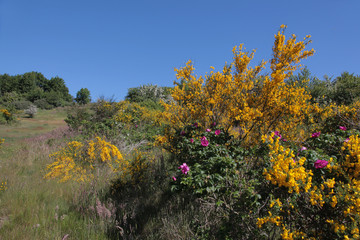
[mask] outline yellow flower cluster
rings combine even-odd
[[[307,237],[305,233],[299,231],[295,231],[291,232],[291,231],[287,229],[285,225],[282,226],[282,231],[281,236],[283,240],[287,240],[300,239],[305,239],[305,237]],[[311,239],[316,240],[313,238],[308,238],[306,239]]]
[[[60,178],[60,182],[64,182],[70,179],[73,179],[77,181],[87,181],[93,178],[93,170],[103,165],[107,165],[111,170],[116,171],[123,161],[123,157],[117,147],[97,136],[95,140],[91,140],[84,144],[84,143],[76,141],[69,142],[66,147],[50,155],[50,158],[54,159],[53,163],[47,166],[48,172],[45,176],[46,179],[53,178]]]
[[[339,106],[334,103],[321,107],[317,106],[318,105],[313,105],[312,117],[309,121],[311,127],[306,130],[309,132],[316,132],[319,128],[325,126],[330,127],[329,129],[333,130],[338,129],[338,126],[350,125],[357,125],[360,120],[360,101],[355,101],[350,105],[341,105]]]
[[[324,205],[325,201],[324,201],[322,192],[319,190],[317,186],[314,186],[310,192],[310,201],[311,205],[317,205],[321,207]]]
[[[346,172],[348,173],[351,178],[359,179],[360,169],[360,140],[358,136],[350,136],[349,141],[345,142],[342,148],[343,151],[347,150],[349,152],[348,153],[345,157],[345,161],[343,164],[344,167]]]
[[[172,94],[174,101],[170,103],[163,103],[165,110],[164,117],[170,124],[172,128],[178,129],[190,123],[197,122],[203,126],[208,126],[214,122],[223,126],[225,130],[229,130],[237,137],[245,140],[247,144],[255,144],[261,136],[277,127],[282,133],[287,133],[286,138],[291,139],[298,136],[299,126],[315,108],[309,102],[311,96],[302,88],[287,84],[284,82],[298,66],[299,61],[313,54],[314,50],[304,51],[305,47],[311,41],[307,38],[297,43],[294,35],[285,42],[284,27],[275,35],[275,41],[273,49],[273,57],[270,61],[271,65],[271,74],[267,76],[259,76],[260,71],[265,67],[265,61],[254,67],[250,67],[249,63],[253,58],[255,51],[251,53],[245,51],[243,45],[233,48],[233,62],[229,65],[225,65],[221,72],[214,72],[212,68],[209,75],[197,77],[193,75],[194,68],[190,61],[182,69],[175,69],[177,78],[180,82],[176,84]]]
[[[166,137],[161,135],[157,135],[155,138],[154,146],[160,146],[164,145],[167,141],[167,138]]]
[[[269,215],[263,218],[258,218],[257,221],[257,225],[260,229],[265,223],[272,223],[276,225],[277,226],[281,226],[281,217],[279,216],[272,216],[272,213],[269,211],[268,213]]]
[[[1,111],[5,117],[11,117],[11,113],[6,109],[0,109],[0,113]]]
[[[116,111],[114,119],[118,122],[127,123],[127,124],[132,123],[136,120],[140,121],[139,120],[159,125],[163,124],[162,123],[162,117],[159,110],[153,110],[142,106],[137,103],[132,103],[128,101],[122,101],[115,104]]]
[[[295,162],[295,156],[291,150],[285,148],[279,144],[279,138],[274,139],[274,134],[262,136],[263,141],[269,143],[268,145],[270,149],[270,157],[271,167],[268,169],[264,169],[263,173],[266,179],[270,181],[275,185],[287,187],[289,193],[295,192],[298,193],[301,191],[306,192],[311,188],[312,184],[312,176],[313,174],[311,170],[308,170],[303,166],[306,160],[304,157]]]
[[[330,206],[335,211],[342,213],[326,220],[332,226],[334,233],[339,234],[346,239],[359,239],[359,233],[358,224],[360,221],[360,141],[359,136],[350,136],[348,141],[344,142],[341,151],[343,151],[342,159],[330,159],[325,169],[329,173],[319,176],[317,182],[312,182],[312,178],[315,173],[310,170],[305,169],[304,164],[306,160],[304,157],[294,161],[294,156],[290,149],[285,148],[280,145],[279,138],[273,138],[275,134],[262,136],[262,140],[268,143],[270,159],[270,167],[263,170],[265,178],[275,185],[281,187],[288,187],[288,194],[301,194],[304,200],[309,202],[308,207],[313,206],[317,209],[327,211],[325,205]],[[294,216],[298,213],[291,203],[280,198],[270,201],[269,208],[269,216],[258,219],[258,226],[261,227],[264,223],[270,223],[280,227],[280,219],[283,227],[281,235],[283,239],[294,239],[296,234],[287,230],[285,226],[289,223],[286,218],[278,218],[287,212],[289,216]],[[297,238],[307,236],[302,233],[295,238]]]
[[[7,188],[7,182],[1,182],[0,188],[0,192],[3,191],[5,191]]]
[[[288,229],[286,227],[283,223],[282,225],[282,218],[279,216],[273,216],[271,211],[269,211],[268,214],[268,216],[262,218],[258,218],[257,220],[257,224],[258,228],[262,228],[262,226],[266,223],[270,223],[275,225],[279,227],[281,226],[282,228],[281,236],[284,240],[303,239],[306,237],[306,234],[302,232],[298,231],[294,231],[292,232]]]

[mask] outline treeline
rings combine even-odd
[[[326,104],[335,103],[338,105],[349,105],[355,101],[360,99],[360,76],[358,75],[351,74],[348,72],[343,72],[340,76],[333,78],[325,75],[323,80],[320,79],[312,75],[308,68],[305,68],[296,75],[291,76],[286,82],[290,84],[295,84],[302,87],[305,87],[312,97],[312,101],[322,104]]]
[[[75,99],[70,94],[64,80],[58,76],[48,79],[41,73],[37,72],[30,72],[13,76],[6,74],[0,75],[0,105],[8,106],[11,105],[17,109],[26,109],[32,104],[41,109],[50,109],[56,107],[70,105],[74,100],[82,105],[91,101],[90,92],[86,88],[79,90]],[[339,76],[334,78],[326,76],[322,80],[312,75],[308,68],[306,67],[296,75],[291,76],[287,81],[287,83],[305,87],[310,93],[312,97],[312,101],[324,104],[335,103],[339,105],[343,104],[348,105],[356,100],[360,99],[360,76],[344,72]],[[136,102],[151,108],[157,108],[161,105],[158,104],[159,100],[170,101],[170,97],[171,87],[159,87],[151,84],[129,89],[125,100],[132,102]]]
[[[27,109],[32,104],[42,109],[50,109],[56,107],[68,105],[73,102],[73,97],[69,94],[69,90],[65,84],[64,80],[58,76],[48,79],[41,73],[37,72],[29,72],[23,74],[12,76],[6,74],[0,75],[0,105],[15,107],[17,109]]]
[[[329,77],[325,74],[324,79],[320,79],[317,77],[312,75],[309,69],[306,67],[296,74],[290,77],[285,81],[289,84],[294,84],[299,87],[304,87],[309,92],[312,97],[312,103],[329,104],[334,103],[338,105],[349,105],[355,101],[360,99],[360,76],[353,73],[345,72],[341,73],[341,75],[336,77]],[[171,101],[171,92],[174,87],[161,87],[149,84],[150,85],[142,85],[138,87],[129,88],[125,100],[131,102],[135,102],[147,107],[157,108],[160,106],[159,101],[162,100],[166,102]]]

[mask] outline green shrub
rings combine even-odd
[[[25,100],[21,100],[19,101],[15,101],[11,104],[16,108],[14,109],[20,110],[24,110],[29,108],[32,104],[32,102]]]
[[[43,109],[49,110],[55,107],[53,106],[52,105],[48,103],[46,99],[40,99],[35,101],[34,102],[34,103],[38,108]]]
[[[74,106],[70,108],[69,108],[67,113],[67,117],[65,120],[65,121],[71,129],[75,130],[79,130],[81,127],[86,126],[88,125],[91,120],[91,113],[88,107],[78,106]]]
[[[49,104],[55,107],[59,107],[64,105],[64,101],[60,92],[50,91],[51,92],[46,92],[44,95],[46,100],[48,103]]]

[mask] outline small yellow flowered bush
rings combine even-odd
[[[350,128],[359,128],[360,120],[360,101],[356,101],[349,105],[341,105],[339,106],[335,104],[330,104],[322,109],[320,114],[321,118],[320,125],[328,131],[333,131],[339,127],[337,126],[346,126]]]
[[[5,191],[7,188],[7,182],[2,182],[0,185],[0,192],[3,191]]]
[[[126,123],[126,124],[142,122],[157,124],[161,125],[161,118],[159,117],[160,111],[147,108],[140,105],[140,104],[127,101],[122,101],[117,103],[116,104],[117,111],[115,115],[115,121]]]
[[[138,149],[136,149],[126,156],[127,161],[123,164],[119,170],[120,173],[121,171],[121,178],[122,182],[130,182],[134,184],[144,181],[146,176],[147,171],[149,170],[152,164],[155,160],[154,155],[153,155],[149,152],[142,151]]]
[[[2,115],[4,118],[8,123],[14,120],[15,120],[15,119],[12,113],[10,112],[8,111],[10,110],[4,109],[0,109],[0,111],[2,114]]]
[[[91,180],[94,176],[94,170],[104,165],[108,166],[111,170],[116,171],[123,162],[123,158],[117,147],[97,136],[95,139],[84,143],[76,141],[69,142],[66,147],[50,155],[50,158],[54,159],[53,163],[47,166],[48,173],[45,176],[45,178],[60,178],[60,182],[64,182],[71,179],[78,181],[84,181]]]
[[[0,109],[0,113],[1,111],[5,117],[11,117],[11,113],[6,109]]]

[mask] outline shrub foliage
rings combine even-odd
[[[315,78],[310,79],[310,73],[305,71],[294,77],[293,72],[299,68],[301,60],[313,55],[314,50],[306,50],[310,36],[298,41],[296,36],[285,37],[285,26],[281,26],[275,37],[272,59],[253,67],[249,66],[255,52],[247,53],[242,45],[233,49],[233,62],[217,72],[213,69],[205,77],[196,77],[190,60],[184,68],[176,69],[178,82],[171,91],[171,97],[165,97],[164,89],[151,85],[130,89],[126,101],[116,102],[101,100],[88,106],[74,106],[66,120],[70,127],[81,131],[83,141],[72,141],[50,157],[55,161],[48,166],[46,178],[59,177],[62,182],[73,178],[80,181],[93,180],[94,174],[109,168],[115,176],[102,197],[116,206],[116,215],[109,224],[109,236],[115,239],[336,239],[359,239],[360,214],[360,174],[359,103],[354,92],[349,98],[334,97],[350,89],[338,87],[338,92],[322,97]],[[342,79],[337,79],[337,86],[353,86],[342,82],[353,82],[353,76],[344,75]],[[271,72],[266,75],[260,74],[268,62]],[[118,149],[122,146],[122,155]]]

